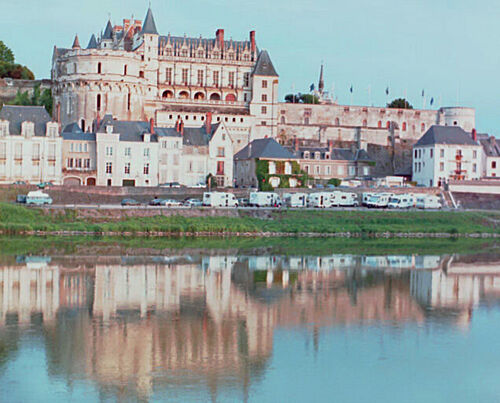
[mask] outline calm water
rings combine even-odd
[[[176,256],[20,256],[4,259],[0,269],[0,402],[183,401],[231,401],[282,402],[336,401],[347,402],[500,402],[500,255],[453,256],[411,255],[370,256],[338,255],[323,256],[227,255],[208,251],[200,254],[180,254]]]

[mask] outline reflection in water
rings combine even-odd
[[[64,379],[67,385],[79,380],[89,380],[99,391],[100,396],[149,398],[175,386],[190,394],[194,389],[205,390],[214,400],[219,390],[227,387],[240,391],[239,398],[247,396],[250,385],[265,377],[273,351],[274,334],[278,328],[305,329],[313,335],[314,348],[318,348],[318,328],[354,324],[358,325],[378,323],[394,324],[409,323],[424,325],[436,321],[462,328],[469,327],[474,310],[482,303],[491,303],[500,300],[500,259],[488,257],[463,258],[452,256],[368,256],[332,255],[299,257],[279,256],[180,256],[158,257],[26,257],[0,266],[0,335],[3,347],[0,364],[8,367],[13,358],[9,351],[18,349],[24,331],[28,329],[41,337],[46,355],[49,376]]]

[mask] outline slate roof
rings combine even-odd
[[[108,22],[106,26],[105,31],[102,37],[103,40],[108,40],[112,39],[113,29],[113,27],[110,20],[108,20]]]
[[[158,32],[155,23],[151,8],[149,8],[143,24],[142,31],[143,34],[153,34],[158,35]]]
[[[96,38],[94,34],[93,33],[90,39],[88,44],[87,49],[97,49],[98,46]]]
[[[284,159],[288,160],[292,159],[296,159],[297,157],[284,147],[271,138],[265,138],[263,139],[258,139],[254,140],[249,144],[237,153],[234,157],[235,160],[241,160],[257,158],[264,159],[268,158],[271,159]]]
[[[279,77],[273,65],[269,55],[266,50],[262,50],[259,55],[257,61],[254,71],[254,75],[261,76],[268,76]]]
[[[173,36],[170,35],[166,36],[159,36],[159,47],[170,44],[174,48],[180,48],[185,45],[186,45],[189,50],[197,50],[201,46],[204,50],[213,49],[217,42],[216,38],[207,39],[209,38],[199,38],[183,36]],[[246,49],[251,50],[251,41],[237,41],[230,39],[232,40],[224,40],[224,48],[226,51],[234,47],[234,52],[242,52]]]
[[[455,126],[444,126],[432,125],[427,131],[416,143],[415,147],[438,144],[461,145],[478,145],[478,143],[473,140],[470,134],[464,131],[461,127]]]
[[[76,132],[64,132],[61,134],[64,140],[87,141],[96,141],[96,135],[95,133],[83,132],[78,133]]]
[[[368,154],[365,150],[358,150],[353,153],[350,149],[342,148],[332,148],[332,151],[330,155],[330,160],[345,161],[372,161]],[[330,151],[328,147],[305,147],[301,146],[298,151],[295,151],[294,147],[291,146],[287,149],[297,157],[295,158],[305,159],[309,159],[314,160],[316,151],[320,153],[320,159],[325,161],[326,157],[326,153]],[[305,152],[309,152],[309,157],[305,158]]]
[[[481,146],[482,146],[486,156],[491,157],[500,157],[500,144],[495,137],[491,136],[491,137],[486,134],[482,134],[484,135],[478,135],[478,138]]]
[[[46,136],[46,124],[52,121],[51,117],[43,106],[24,106],[4,105],[0,113],[0,120],[6,120],[10,122],[9,127],[9,131],[11,135],[21,135],[21,124],[26,121],[34,122],[35,126],[35,136]]]
[[[143,134],[149,133],[150,127],[149,122],[141,121],[122,121],[114,120],[111,115],[105,115],[103,119],[100,123],[98,133],[106,133],[106,126],[110,125],[113,126],[113,132],[121,134],[120,135],[119,141],[138,142],[143,142]],[[157,135],[155,134],[150,137],[150,142],[157,142],[158,140]]]

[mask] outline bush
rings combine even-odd
[[[333,178],[329,179],[327,183],[336,187],[340,186],[341,182],[341,179],[336,178]]]

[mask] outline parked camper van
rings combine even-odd
[[[238,207],[238,202],[236,198],[232,193],[218,192],[205,192],[203,195],[203,206],[214,207]]]
[[[367,203],[370,198],[371,197],[378,194],[374,193],[366,193],[366,192],[362,194],[362,205],[367,206]]]
[[[317,193],[312,193],[308,195],[308,198],[307,203],[308,207],[323,208],[330,208],[331,206],[331,193],[323,192],[319,192]]]
[[[390,198],[394,196],[390,193],[382,193],[378,194],[375,194],[370,197],[366,203],[367,207],[372,208],[384,208],[388,207],[388,205]]]
[[[414,207],[415,203],[415,200],[413,195],[409,194],[404,194],[400,195],[396,195],[390,198],[388,205],[388,208],[401,209],[406,209]]]
[[[427,196],[417,198],[416,207],[422,209],[441,209],[442,207],[441,203],[438,197],[439,196],[431,195],[425,195]]]
[[[46,205],[52,204],[53,201],[51,197],[47,194],[39,190],[35,191],[32,191],[27,194],[25,203],[28,205],[43,205],[48,204]]]
[[[288,207],[296,208],[307,207],[307,194],[303,193],[287,193],[283,195],[283,205],[287,206]]]
[[[331,194],[331,205],[334,206],[347,207],[358,206],[359,204],[356,193],[339,192],[337,191],[332,193]]]
[[[249,198],[249,206],[258,207],[281,207],[282,203],[281,199],[277,193],[269,192],[251,192]]]

